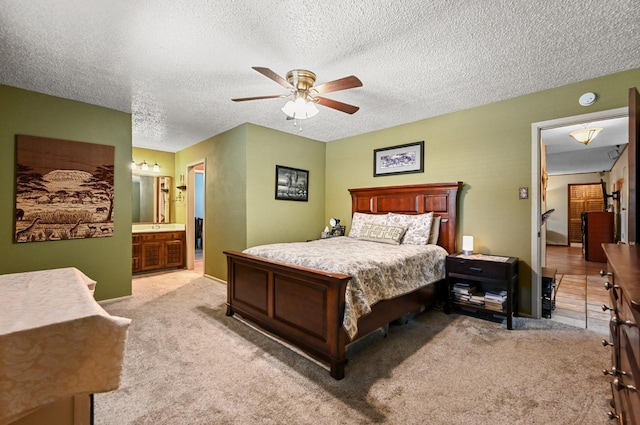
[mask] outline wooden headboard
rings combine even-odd
[[[440,233],[438,243],[450,253],[456,253],[456,240],[458,193],[463,183],[458,181],[449,183],[440,183],[382,187],[349,189],[352,199],[352,217],[355,212],[371,214],[386,214],[390,212],[402,214],[421,214],[433,211],[435,216],[441,216]]]

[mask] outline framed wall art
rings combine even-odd
[[[276,165],[275,200],[308,201],[308,191],[309,171],[285,166]]]
[[[113,236],[114,188],[114,146],[96,144],[24,135],[16,135],[16,187],[14,232],[14,242],[18,243],[80,239]]]
[[[405,144],[386,148],[374,149],[374,177],[402,174],[424,172],[424,141],[420,141],[415,143]]]

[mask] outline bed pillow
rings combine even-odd
[[[355,212],[353,216],[350,230],[349,237],[355,238],[359,238],[363,224],[368,222],[374,224],[387,225],[387,214],[368,214]]]
[[[398,226],[391,226],[383,225],[367,222],[362,225],[359,239],[363,240],[399,245],[407,229],[406,227]]]
[[[428,243],[431,244],[437,244],[438,242],[439,235],[440,229],[441,217],[439,216],[434,216],[432,222],[430,233],[430,235]]]
[[[428,244],[432,225],[433,216],[433,212],[422,214],[412,215],[389,213],[387,223],[389,225],[407,227],[407,230],[402,240],[402,244],[419,245],[424,245]]]

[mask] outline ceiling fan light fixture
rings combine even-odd
[[[306,116],[307,118],[311,118],[313,117],[319,113],[319,111],[314,102],[309,101],[304,104]]]
[[[602,128],[597,128],[593,127],[591,128],[586,128],[570,132],[569,136],[573,137],[575,140],[585,145],[589,143],[598,135]]]
[[[295,119],[304,119],[311,118],[318,114],[319,111],[314,102],[307,101],[302,97],[298,97],[293,101],[289,100],[281,110],[288,116]]]

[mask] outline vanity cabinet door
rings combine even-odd
[[[182,240],[178,239],[167,241],[164,244],[164,251],[165,267],[182,267],[184,264],[184,245]]]
[[[141,270],[141,237],[137,235],[132,235],[132,272],[136,272]]]
[[[145,241],[142,245],[142,261],[141,270],[145,271],[148,270],[158,269],[162,267],[162,253],[163,241]]]

